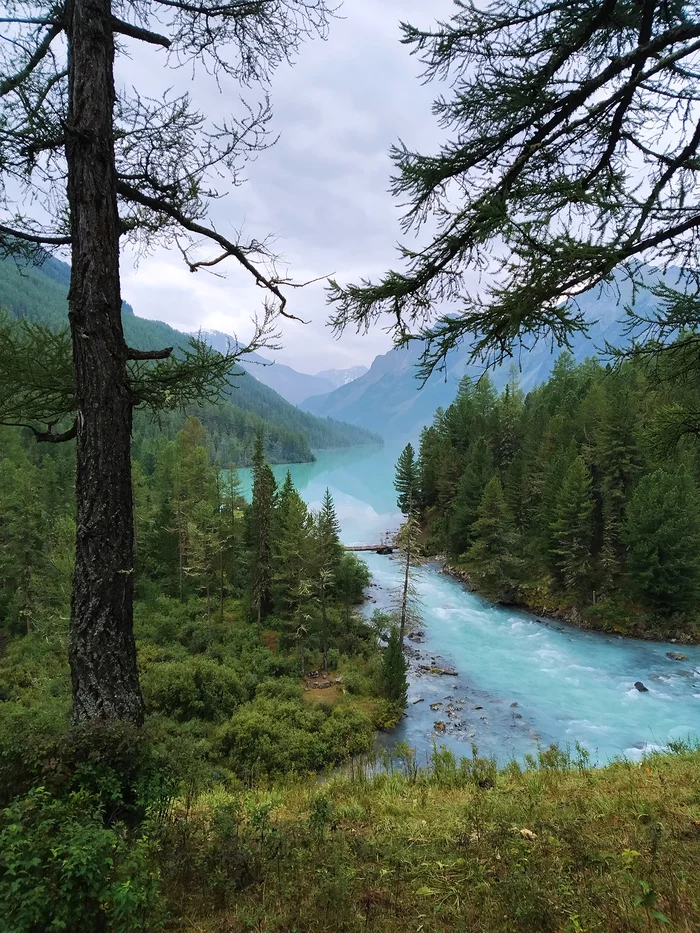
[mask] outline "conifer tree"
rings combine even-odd
[[[272,598],[273,582],[272,538],[273,534],[276,485],[272,472],[265,459],[262,432],[257,433],[253,458],[253,488],[251,505],[249,509],[252,556],[251,567],[251,602],[259,624],[269,610]]]
[[[390,631],[387,644],[382,653],[382,658],[379,673],[379,682],[381,693],[390,703],[395,704],[400,710],[404,709],[407,703],[407,693],[408,687],[407,678],[408,664],[405,658],[398,628],[393,626]]]
[[[480,590],[486,595],[495,599],[510,599],[517,588],[519,562],[517,536],[515,532],[512,517],[508,511],[499,476],[495,474],[485,487],[479,507],[477,520],[472,527],[473,542],[465,556],[465,564]]]
[[[472,527],[478,517],[478,513],[484,490],[494,474],[495,464],[490,445],[487,439],[479,435],[469,447],[464,468],[457,493],[454,499],[449,518],[448,544],[451,555],[458,556],[467,551],[472,539]]]
[[[443,363],[448,350],[464,342],[471,346],[473,360],[499,362],[541,337],[563,346],[587,325],[574,302],[562,300],[602,283],[618,265],[636,282],[643,281],[641,260],[694,270],[700,267],[700,191],[695,167],[700,144],[695,113],[695,61],[700,25],[695,7],[686,3],[568,0],[493,0],[485,3],[457,2],[452,17],[427,28],[402,23],[403,40],[424,66],[422,78],[439,81],[440,93],[432,109],[443,128],[452,132],[435,153],[420,153],[399,142],[390,152],[395,164],[391,190],[405,207],[404,231],[422,232],[428,220],[437,228],[428,243],[400,246],[401,265],[374,281],[347,285],[331,282],[334,328],[364,328],[384,317],[398,340],[427,339],[423,375]],[[660,334],[662,343],[677,336],[680,319],[696,328],[700,315],[696,277],[693,273],[685,308],[677,307]],[[471,285],[475,269],[484,282],[477,290]]]
[[[296,611],[303,588],[301,584],[308,583],[313,573],[313,541],[311,533],[311,524],[306,505],[292,484],[289,472],[287,472],[287,479],[278,498],[275,539],[273,543],[273,577],[275,594],[275,603],[292,614]]]
[[[424,427],[421,433],[418,463],[419,485],[421,493],[421,504],[424,509],[429,509],[438,503],[438,486],[440,437],[436,426]]]
[[[628,505],[621,536],[628,548],[627,569],[633,590],[650,608],[664,612],[691,610],[695,608],[700,594],[700,503],[697,490],[687,469],[683,467],[672,472],[658,470],[644,477],[637,487]]]
[[[557,573],[564,586],[582,598],[589,598],[592,576],[593,497],[591,475],[582,456],[578,456],[573,460],[564,477],[556,502],[555,517],[551,527],[553,543],[552,554]]]
[[[420,547],[419,543],[420,527],[415,514],[409,514],[397,535],[396,541],[398,545],[402,564],[402,572],[403,580],[402,585],[395,595],[399,618],[399,638],[400,644],[403,650],[405,636],[407,627],[413,627],[420,621],[419,598],[412,571],[420,566]]]
[[[231,464],[222,474],[217,471],[217,485],[219,506],[217,512],[218,516],[217,529],[217,547],[219,555],[220,592],[220,619],[223,619],[224,600],[227,590],[235,590],[240,588],[242,523],[240,518],[244,501],[241,492],[241,485],[235,465]]]
[[[339,536],[340,528],[332,497],[327,487],[322,502],[321,508],[315,517],[314,527],[316,572],[315,577],[316,590],[321,612],[321,634],[323,661],[323,670],[328,671],[329,630],[328,605],[331,593],[335,585],[335,575],[344,554]]]
[[[320,565],[332,573],[336,571],[344,553],[340,538],[340,526],[336,513],[333,499],[328,488],[326,488],[320,510],[317,516],[317,540]]]
[[[406,516],[418,511],[420,507],[420,494],[418,465],[416,460],[413,446],[409,442],[400,455],[396,464],[394,486],[398,496],[397,504],[402,513]]]

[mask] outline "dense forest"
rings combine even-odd
[[[398,464],[423,516],[429,552],[447,554],[453,567],[466,573],[478,590],[494,600],[523,603],[541,612],[562,613],[579,621],[619,633],[691,636],[697,631],[697,598],[700,591],[700,462],[695,442],[674,436],[677,418],[696,397],[692,384],[683,391],[650,375],[642,361],[611,368],[592,359],[576,366],[566,352],[558,358],[550,380],[525,396],[518,388],[516,371],[504,392],[498,395],[487,376],[475,383],[465,378],[453,405],[436,413],[432,426],[424,428],[416,461],[410,448]]]
[[[191,403],[185,412],[163,412],[157,422],[137,410],[134,431],[137,446],[148,445],[163,432],[172,439],[190,414],[199,418],[207,427],[213,457],[223,463],[234,463],[238,466],[250,466],[256,433],[263,430],[268,460],[273,463],[306,462],[313,460],[312,450],[382,442],[380,437],[360,427],[325,418],[318,418],[301,411],[239,367],[223,397],[216,405]],[[67,294],[70,277],[70,266],[48,256],[38,266],[0,258],[0,312],[7,311],[11,321],[25,321],[59,331],[65,328],[67,317]],[[131,345],[139,349],[155,346],[186,347],[188,337],[162,322],[137,317],[128,304],[123,304],[124,333]]]

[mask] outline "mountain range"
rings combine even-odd
[[[461,378],[466,375],[476,379],[483,373],[483,368],[468,363],[469,347],[466,343],[449,354],[445,371],[433,374],[422,388],[416,369],[421,353],[421,345],[417,340],[404,348],[396,348],[376,358],[368,372],[351,382],[323,395],[314,395],[301,403],[301,408],[320,417],[338,418],[381,433],[387,439],[416,439],[424,425],[430,423],[437,408],[446,407],[454,400]],[[587,333],[576,334],[572,339],[570,349],[577,362],[594,355],[607,343],[620,347],[627,339],[624,307],[632,303],[633,295],[630,283],[619,275],[603,289],[593,290],[577,298],[579,308],[590,325]],[[503,388],[509,377],[511,366],[517,365],[520,387],[526,392],[545,380],[561,350],[542,340],[489,373],[497,388]],[[644,273],[645,284],[649,285],[662,279],[672,286],[678,281],[679,271],[671,268],[664,276],[656,269],[648,266]],[[652,310],[656,299],[645,289],[634,295],[635,309]]]
[[[268,386],[289,402],[295,405],[312,396],[331,393],[335,388],[345,385],[368,371],[366,366],[356,366],[349,369],[337,369],[325,370],[314,375],[302,373],[287,365],[266,358],[257,353],[246,354],[241,361],[240,366],[260,382]],[[198,333],[212,348],[224,353],[233,340],[230,336],[220,331],[203,330]]]

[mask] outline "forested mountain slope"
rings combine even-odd
[[[385,437],[417,437],[422,427],[430,422],[437,408],[446,407],[455,399],[461,378],[466,375],[476,378],[483,372],[479,366],[467,365],[470,347],[466,344],[449,355],[445,372],[433,374],[422,388],[416,370],[422,348],[417,341],[406,348],[397,348],[377,357],[366,374],[326,395],[306,399],[300,407],[319,416],[329,416],[362,425],[371,430],[380,430]],[[586,319],[593,322],[587,334],[577,335],[572,342],[571,351],[576,361],[581,362],[605,344],[619,345],[624,335],[624,306],[633,300],[629,284],[618,278],[601,292],[594,291],[579,297],[579,306]],[[542,342],[495,369],[491,375],[496,388],[503,388],[508,380],[511,366],[518,366],[521,389],[527,391],[544,381],[552,369],[557,353],[548,343]],[[637,292],[634,305],[639,309],[652,306],[654,298],[646,292]],[[671,285],[676,281],[679,271],[670,269],[664,279]],[[649,267],[648,282],[658,281],[659,272]]]
[[[312,448],[327,448],[379,442],[381,438],[355,425],[346,424],[300,411],[269,387],[242,369],[229,394],[229,400],[217,405],[191,409],[207,426],[215,447],[214,453],[224,462],[231,461],[243,466],[249,462],[254,435],[261,425],[264,429],[268,457],[274,462],[310,461]],[[13,315],[57,329],[66,325],[67,292],[70,276],[70,266],[50,257],[41,267],[20,267],[8,260],[0,261],[0,307]],[[123,306],[124,331],[128,343],[139,350],[186,345],[188,336],[163,323],[137,317],[128,303]],[[184,421],[181,413],[163,417],[162,424],[176,434]],[[156,426],[147,427],[146,417],[136,417],[136,437],[142,432],[153,434]]]

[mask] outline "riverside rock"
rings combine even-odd
[[[640,692],[649,692],[648,688],[640,681],[636,681],[634,685],[636,689]]]

